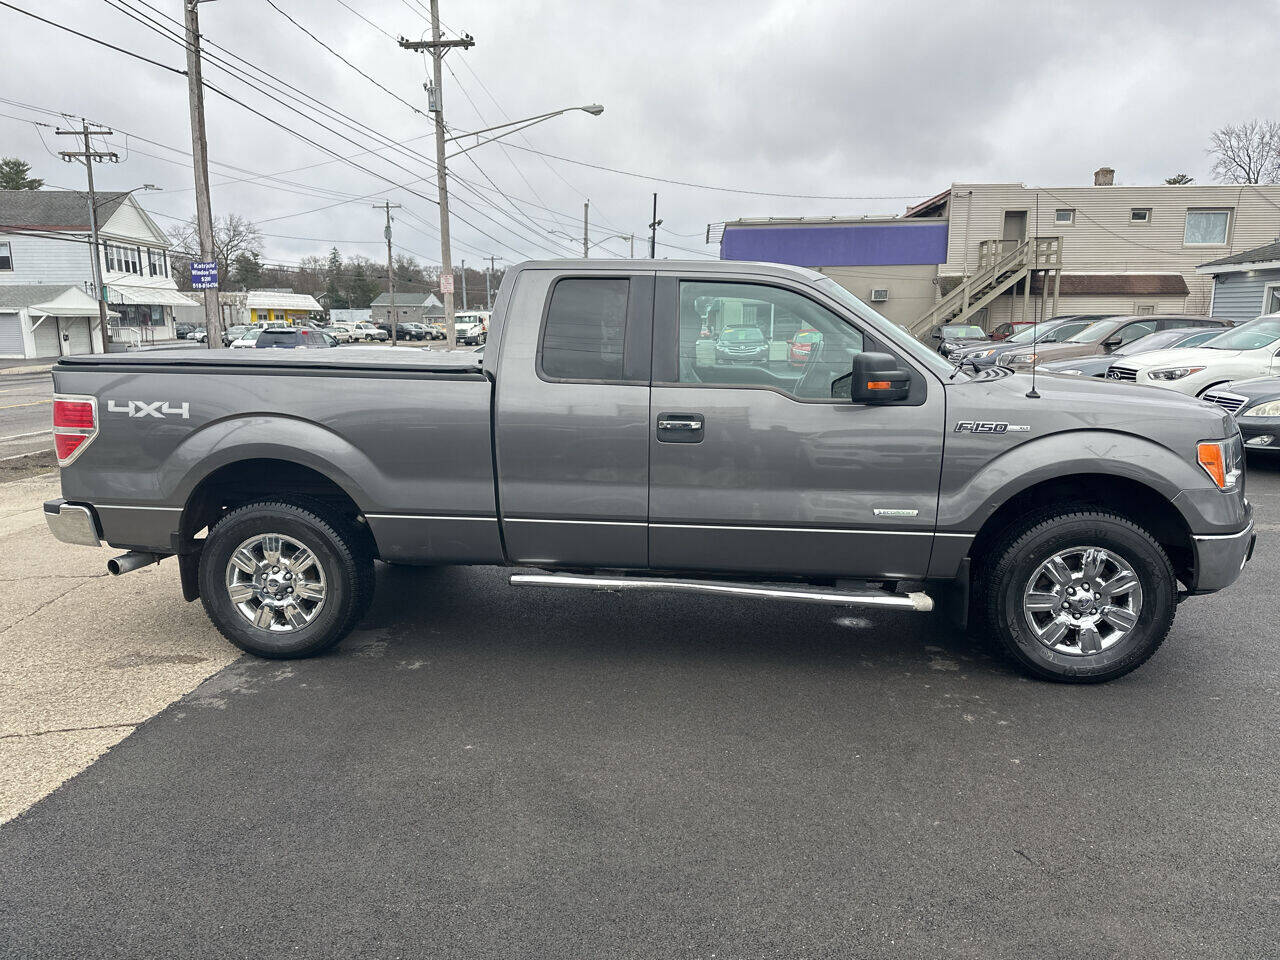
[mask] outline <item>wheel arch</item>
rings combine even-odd
[[[1152,535],[1167,553],[1179,580],[1184,584],[1194,583],[1195,551],[1192,533],[1184,516],[1162,491],[1133,477],[1106,473],[1089,472],[1068,474],[1040,480],[1015,492],[1002,502],[985,520],[971,544],[968,555],[976,572],[992,546],[1009,527],[1030,512],[1051,503],[1061,504],[1065,511],[1083,507],[1114,513],[1132,521]]]

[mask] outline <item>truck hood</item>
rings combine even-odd
[[[1025,356],[1034,353],[1037,357],[1037,363],[1074,357],[1099,355],[1103,352],[1098,344],[1062,342],[1061,343],[1039,344],[1034,349],[1029,345],[1022,345],[1020,349],[1015,353],[1004,356]]]
[[[1115,358],[1115,364],[1130,369],[1139,370],[1171,366],[1211,366],[1238,358],[1247,351],[1198,348],[1173,348],[1154,351],[1130,357]]]
[[[1121,432],[1148,438],[1186,456],[1198,440],[1231,437],[1237,428],[1227,411],[1188,396],[1160,388],[1112,382],[1098,378],[1039,372],[1035,380],[1039,399],[1026,396],[1032,385],[1031,375],[993,368],[977,376],[947,384],[947,434],[963,429],[961,422],[988,422],[1008,424],[1007,432],[1020,434],[1028,440],[1064,431],[1093,429]]]

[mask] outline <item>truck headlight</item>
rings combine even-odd
[[[1207,442],[1200,442],[1197,446],[1197,461],[1221,490],[1233,490],[1243,476],[1243,451],[1241,442],[1238,438]]]
[[[1248,409],[1240,415],[1244,417],[1280,417],[1280,400],[1273,400]]]
[[[1191,367],[1171,368],[1159,370],[1148,371],[1148,378],[1152,380],[1167,381],[1178,380],[1190,375],[1204,370],[1204,366],[1195,366]]]
[[[971,359],[984,358],[989,356],[996,352],[993,348],[972,353],[966,354],[966,358]]]

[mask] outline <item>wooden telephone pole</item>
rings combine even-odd
[[[384,209],[386,216],[386,224],[384,230],[387,250],[388,290],[390,317],[390,330],[391,344],[394,348],[397,344],[397,317],[395,299],[394,276],[394,269],[392,251],[392,243],[391,210],[400,208],[401,204],[393,204],[385,200],[382,204],[376,204],[372,205],[374,209]]]
[[[429,50],[433,63],[432,83],[428,88],[430,110],[434,113],[441,244],[441,278],[448,278],[449,283],[447,287],[442,284],[442,299],[444,304],[447,344],[450,349],[456,346],[454,298],[452,287],[453,273],[451,256],[446,163],[446,142],[442,90],[442,59],[449,49],[456,47],[466,49],[474,45],[474,39],[469,34],[454,40],[441,40],[438,7],[438,0],[430,0],[432,39],[428,41],[411,41],[401,37],[398,42],[400,47],[412,51]]]
[[[213,221],[210,200],[206,133],[203,95],[198,8],[199,0],[183,0],[184,13],[190,120],[197,220],[201,261],[216,262]],[[203,290],[207,346],[212,349],[223,347],[222,320],[217,287]],[[218,277],[219,284],[227,278]]]
[[[83,160],[87,173],[89,216],[92,268],[91,277],[94,284],[99,313],[99,330],[103,353],[107,352],[108,334],[108,312],[105,287],[103,280],[97,218],[97,205],[93,174],[93,164],[104,160],[119,162],[118,154],[110,151],[93,151],[90,138],[94,136],[106,136],[112,134],[112,130],[104,128],[91,128],[83,118],[80,130],[56,130],[56,135],[68,135],[82,138],[83,148],[77,151],[59,151],[65,161]]]

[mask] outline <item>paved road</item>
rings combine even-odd
[[[285,664],[239,659],[141,727],[105,757],[0,831],[0,957],[478,957],[1275,958],[1280,940],[1280,657],[1274,572],[1280,562],[1280,463],[1253,462],[1249,480],[1263,530],[1257,557],[1230,593],[1186,602],[1164,649],[1135,675],[1102,687],[1064,687],[1026,680],[997,658],[928,617],[708,599],[528,592],[507,586],[499,569],[379,570],[379,596],[368,622],[330,657]],[[159,628],[168,656],[179,656],[188,630],[193,651],[207,657],[208,638],[169,591],[137,592],[139,638]]]
[[[51,423],[51,409],[52,379],[48,372],[0,375],[0,458],[29,453],[52,448]]]

